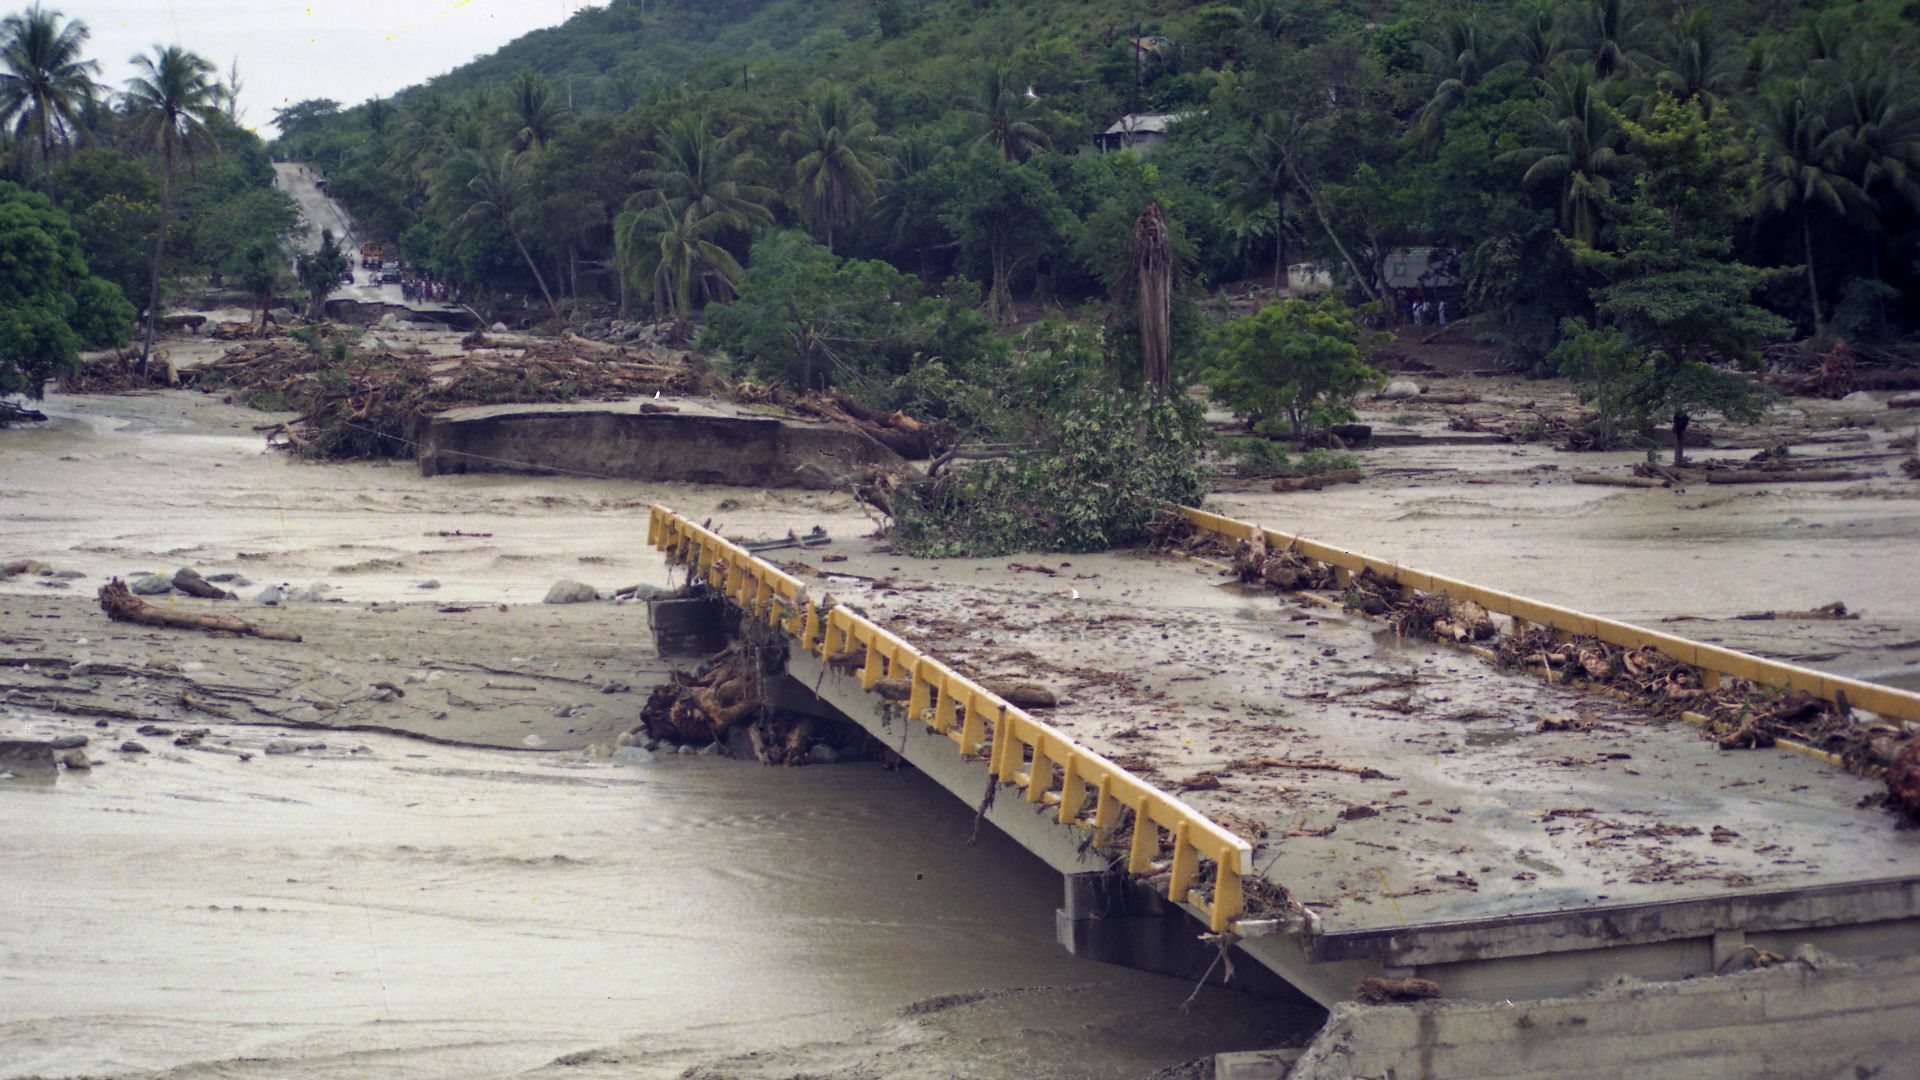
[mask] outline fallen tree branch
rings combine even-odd
[[[261,627],[230,615],[171,609],[150,604],[133,595],[124,582],[115,577],[99,591],[101,608],[112,620],[174,628],[226,632],[272,640],[300,642],[302,638],[296,633]]]

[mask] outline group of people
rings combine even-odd
[[[407,276],[401,282],[404,297],[410,302],[424,302],[459,303],[463,302],[464,288],[458,284],[428,277]]]
[[[1396,306],[1402,321],[1416,325],[1429,325],[1446,326],[1448,321],[1448,302],[1444,299],[1433,300],[1412,297],[1406,290],[1400,290],[1396,298]]]

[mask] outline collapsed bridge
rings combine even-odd
[[[1723,750],[1684,715],[1736,697],[1762,704],[1796,691],[1853,725],[1911,736],[1920,697],[1570,611],[1202,512],[1185,511],[1179,552],[1088,555],[1040,566],[979,560],[907,561],[868,541],[828,568],[773,563],[663,508],[654,508],[648,539],[742,618],[773,628],[785,644],[788,701],[815,700],[860,724],[1067,877],[1059,940],[1078,954],[1196,975],[1219,945],[1232,947],[1241,984],[1252,970],[1326,1008],[1351,999],[1365,979],[1427,980],[1454,1002],[1540,1001],[1584,992],[1622,976],[1663,982],[1732,971],[1807,947],[1859,963],[1914,953],[1920,912],[1920,840],[1879,802],[1887,786],[1854,752],[1780,738],[1787,749]],[[1663,703],[1631,700],[1544,663],[1549,682],[1389,628],[1326,601],[1367,585],[1472,602],[1500,624],[1501,640],[1595,642],[1665,660],[1684,695]],[[1281,592],[1193,556],[1238,547],[1285,553],[1313,573],[1305,592]],[[1048,680],[1065,698],[1044,722],[981,685],[1007,673]]]

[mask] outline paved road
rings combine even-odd
[[[306,233],[296,235],[295,243],[303,253],[318,250],[322,229],[330,229],[337,238],[342,238],[354,259],[354,284],[341,286],[331,295],[335,298],[402,306],[421,312],[464,310],[456,306],[433,303],[408,303],[399,284],[374,284],[369,272],[358,267],[358,247],[364,239],[344,208],[315,187],[314,177],[307,167],[296,163],[275,163],[276,186],[293,198],[309,225]]]

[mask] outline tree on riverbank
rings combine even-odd
[[[90,274],[81,253],[80,238],[65,215],[40,194],[28,192],[9,182],[0,181],[0,397],[17,394],[40,398],[44,382],[77,369],[78,352],[82,349],[124,345],[136,313],[116,286]]]
[[[139,73],[129,82],[126,98],[127,114],[139,139],[161,156],[160,228],[156,230],[146,322],[139,367],[145,373],[150,359],[161,299],[161,279],[176,165],[182,158],[192,167],[201,156],[219,154],[219,145],[208,125],[218,109],[219,94],[211,62],[178,46],[156,47],[152,56],[140,55],[132,59]]]

